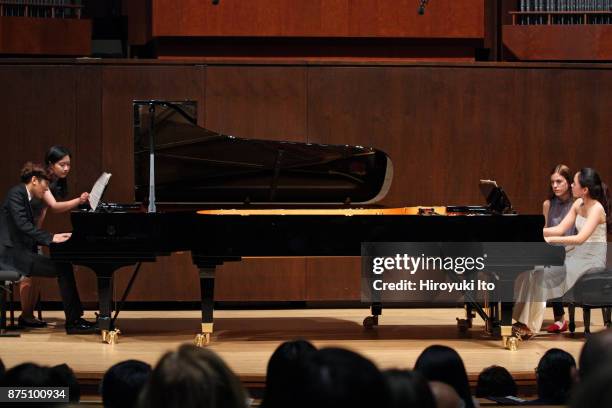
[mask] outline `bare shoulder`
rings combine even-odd
[[[587,212],[588,212],[588,214],[594,213],[596,214],[603,215],[604,219],[606,214],[605,210],[601,203],[599,201],[595,201],[595,202]]]

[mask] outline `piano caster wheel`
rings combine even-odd
[[[457,326],[460,333],[465,333],[469,330],[468,329],[472,327],[472,323],[470,320],[466,319],[464,319],[456,318],[457,322]]]
[[[502,337],[502,341],[503,347],[511,351],[517,351],[519,347],[519,342],[521,341],[521,337],[511,336],[504,336]]]
[[[211,333],[200,333],[202,334],[197,334],[194,340],[194,344],[198,347],[202,347],[206,346],[210,343],[211,337]]]
[[[363,325],[365,329],[371,329],[378,325],[378,316],[376,315],[372,315],[374,316],[369,316],[364,319],[363,321]]]
[[[109,344],[113,345],[118,343],[119,335],[121,333],[119,329],[115,329],[110,331],[106,330],[102,330],[101,335],[102,333],[102,341],[108,344]]]

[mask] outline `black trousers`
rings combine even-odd
[[[83,314],[83,309],[76,284],[72,265],[69,263],[54,262],[46,256],[31,252],[11,248],[7,250],[9,259],[18,260],[17,264],[25,265],[23,269],[17,268],[27,276],[53,277],[57,278],[60,290],[65,316],[67,322],[72,322],[80,318]]]
[[[554,315],[554,317],[559,317],[564,315],[564,311],[563,304],[560,300],[561,299],[555,299],[549,302],[552,306]]]

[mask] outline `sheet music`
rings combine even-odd
[[[101,198],[112,174],[104,172],[97,180],[93,186],[89,197],[89,201],[92,211],[96,210],[99,204]]]

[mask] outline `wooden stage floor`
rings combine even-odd
[[[268,358],[281,342],[297,338],[309,339],[318,347],[344,347],[358,352],[370,358],[381,368],[412,368],[418,356],[425,347],[434,344],[444,344],[457,350],[463,359],[472,383],[483,368],[495,364],[506,367],[522,385],[533,384],[535,368],[541,356],[549,349],[555,347],[569,351],[577,360],[584,342],[581,311],[577,310],[578,331],[574,337],[567,334],[543,334],[530,341],[522,342],[519,350],[514,352],[503,349],[499,340],[492,340],[482,336],[482,321],[476,318],[475,327],[462,337],[457,330],[454,318],[464,316],[463,309],[384,309],[379,328],[369,331],[364,330],[361,323],[369,311],[365,309],[325,309],[216,311],[213,340],[209,346],[220,355],[250,388],[263,386]],[[139,359],[154,365],[164,352],[175,349],[179,344],[192,342],[199,325],[199,311],[128,311],[121,313],[118,325],[122,332],[118,344],[112,345],[102,344],[98,335],[67,336],[63,330],[63,320],[60,312],[45,312],[45,319],[58,325],[45,329],[25,331],[20,338],[0,338],[0,356],[7,367],[29,361],[47,365],[66,363],[72,367],[81,382],[96,384],[107,368],[117,362],[128,359]],[[601,313],[593,311],[592,333],[603,328]],[[552,319],[552,310],[546,312]]]

